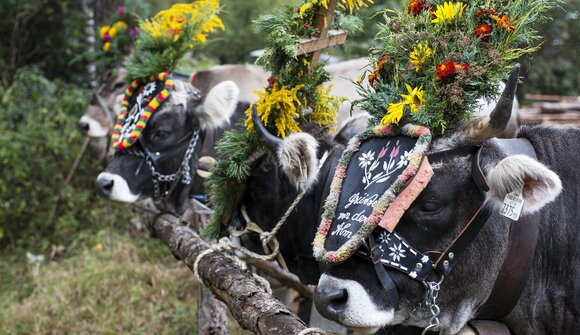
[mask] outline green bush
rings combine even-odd
[[[51,81],[42,76],[38,69],[24,68],[17,72],[12,85],[5,88],[0,86],[0,108],[2,117],[0,123],[0,246],[33,246],[36,252],[46,251],[51,244],[67,245],[78,238],[77,233],[81,231],[90,231],[103,225],[112,214],[107,213],[107,204],[99,198],[94,190],[93,183],[97,170],[89,159],[82,160],[72,184],[64,189],[62,199],[54,221],[51,225],[47,225],[48,216],[64,183],[67,174],[79,150],[84,138],[76,128],[77,121],[87,107],[87,97],[85,92],[77,87],[60,81]]]

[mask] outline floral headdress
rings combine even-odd
[[[262,16],[253,22],[258,32],[266,34],[269,45],[263,56],[256,62],[272,73],[265,88],[257,93],[259,98],[255,103],[260,120],[271,133],[283,138],[292,133],[299,132],[301,124],[310,122],[329,129],[334,127],[337,112],[341,100],[330,95],[330,88],[322,85],[331,78],[322,65],[311,68],[309,55],[299,56],[298,44],[301,39],[314,37],[318,33],[315,27],[315,19],[321,8],[328,8],[328,0],[303,0],[297,8],[289,6],[272,14]],[[247,160],[250,154],[256,151],[260,143],[251,123],[251,108],[246,111],[245,128],[235,131],[228,131],[218,143],[216,148],[219,155],[225,158],[218,161],[207,181],[213,212],[211,224],[207,227],[206,234],[210,236],[216,236],[223,233],[239,203],[244,182],[249,177],[251,169]],[[363,23],[351,14],[353,10],[372,2],[372,0],[340,0],[333,22],[324,22],[331,28],[343,29],[352,32],[360,29]]]
[[[158,13],[150,19],[140,22],[139,27],[139,32],[135,45],[135,50],[125,65],[131,85],[126,89],[121,105],[121,110],[112,134],[112,147],[118,150],[124,150],[138,140],[151,116],[171,94],[173,87],[173,79],[171,73],[179,61],[188,50],[205,44],[208,33],[225,27],[217,15],[219,8],[219,0],[198,0],[188,4],[176,4],[169,8]]]
[[[375,67],[368,75],[369,87],[361,87],[362,99],[354,103],[372,114],[382,125],[412,123],[428,126],[436,136],[470,119],[479,98],[493,99],[497,94],[497,84],[504,78],[520,56],[533,52],[538,48],[539,37],[532,27],[534,23],[545,18],[544,13],[558,3],[558,0],[512,0],[508,1],[486,0],[466,2],[413,0],[404,2],[405,10],[398,12],[389,11],[385,13],[385,23],[381,25],[371,50],[371,58]]]

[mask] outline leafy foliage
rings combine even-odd
[[[87,97],[84,92],[75,86],[58,81],[52,82],[42,76],[39,70],[23,68],[16,73],[12,86],[0,88],[0,108],[2,112],[0,123],[0,219],[0,228],[3,232],[2,244],[9,242],[14,245],[34,245],[36,250],[45,250],[52,244],[69,244],[76,238],[79,231],[88,229],[108,216],[104,202],[93,191],[94,172],[88,160],[82,160],[73,184],[63,190],[63,197],[53,226],[47,226],[47,218],[67,174],[84,138],[76,128],[77,120],[87,107]]]
[[[0,35],[2,39],[0,46],[0,79],[5,87],[10,84],[17,70],[23,66],[34,64],[41,69],[47,78],[61,78],[81,84],[85,83],[86,63],[82,61],[75,61],[86,48],[86,38],[83,28],[85,23],[80,1],[54,0],[55,1],[39,0],[20,1],[16,0],[2,0],[0,7]]]
[[[524,83],[517,93],[532,93],[566,95],[580,95],[580,47],[580,33],[580,0],[567,0],[559,7],[554,8],[547,14],[554,19],[537,24],[535,28],[544,37],[542,46],[533,57],[522,57],[520,61],[524,67],[523,73]]]

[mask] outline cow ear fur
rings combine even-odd
[[[300,190],[307,190],[315,183],[319,170],[317,156],[316,154],[318,145],[317,141],[310,135],[306,133],[293,133],[286,137],[278,149],[277,153],[279,165],[295,187]]]
[[[539,162],[525,155],[514,155],[503,159],[488,173],[488,183],[490,187],[488,194],[488,198],[497,204],[502,204],[507,193],[522,189],[524,201],[522,214],[529,214],[539,210],[549,203],[555,200],[562,190],[562,184],[558,175]]]
[[[351,139],[361,132],[368,128],[369,124],[369,120],[372,118],[370,114],[366,112],[362,112],[358,114],[350,117],[343,122],[334,137],[335,141],[342,144],[348,144]]]
[[[237,85],[232,81],[224,81],[213,87],[208,93],[203,103],[203,108],[201,124],[201,129],[215,129],[229,123],[230,119],[234,112],[238,103],[239,89]]]

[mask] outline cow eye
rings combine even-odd
[[[420,211],[426,214],[436,214],[440,212],[443,207],[440,202],[434,201],[425,201],[427,202],[423,202],[420,206]]]
[[[157,140],[162,140],[168,137],[171,133],[171,132],[164,130],[156,130],[153,134],[153,138]]]

